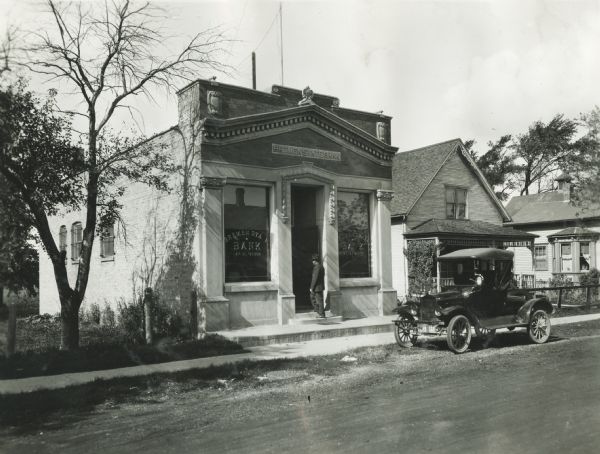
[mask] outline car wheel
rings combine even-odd
[[[468,319],[463,315],[455,315],[450,321],[447,328],[447,342],[450,349],[456,353],[463,353],[468,349],[471,339],[471,325]]]
[[[550,318],[547,312],[540,309],[533,312],[528,327],[528,335],[532,342],[539,344],[547,342],[550,336],[551,326]]]
[[[395,338],[398,344],[402,347],[407,348],[412,347],[416,343],[417,337],[417,332],[414,326],[414,319],[406,315],[401,315],[398,320],[395,321],[395,327],[394,332]]]

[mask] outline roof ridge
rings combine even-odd
[[[432,144],[414,149],[402,151],[398,151],[397,155],[419,151],[427,148],[431,148],[437,146],[445,144],[452,142],[459,141],[457,142],[462,142],[462,139],[458,138],[453,138],[455,139],[452,139],[433,144]]]

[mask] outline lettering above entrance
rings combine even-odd
[[[295,146],[276,144],[272,144],[272,153],[274,154],[298,157],[334,161],[341,161],[341,152]]]

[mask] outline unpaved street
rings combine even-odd
[[[89,409],[53,415],[51,419],[27,426],[0,429],[0,452],[182,452],[363,453],[367,452],[522,453],[595,453],[600,449],[600,386],[600,335],[570,338],[565,335],[554,337],[552,342],[540,346],[530,345],[520,333],[500,334],[491,349],[476,348],[462,356],[449,353],[442,339],[422,344],[406,353],[393,346],[369,349],[355,355],[356,362],[341,362],[342,355],[311,360],[295,366],[285,362],[271,368],[240,370],[240,378],[180,383],[142,392],[132,391],[137,397],[124,401],[108,401]]]

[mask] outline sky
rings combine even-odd
[[[166,16],[162,24],[164,30],[183,44],[184,39],[207,27],[221,26],[231,41],[226,44],[222,60],[233,68],[229,75],[211,73],[198,74],[199,79],[216,75],[218,81],[251,88],[251,52],[255,50],[257,61],[257,88],[268,92],[274,83],[300,89],[309,86],[316,92],[338,97],[342,107],[374,112],[382,110],[392,118],[392,144],[403,151],[459,137],[465,140],[476,139],[478,151],[485,151],[487,142],[503,135],[524,133],[530,124],[537,120],[548,121],[559,112],[572,119],[600,104],[600,1],[399,1],[374,0],[316,1],[221,0],[213,1],[159,2]],[[137,123],[147,136],[166,129],[177,123],[177,101],[174,89],[171,93],[156,92],[153,102],[138,98],[134,102],[144,118]],[[0,0],[1,28],[14,23],[26,28],[40,26],[40,4],[29,1]],[[44,90],[50,87],[36,82],[31,86]]]

